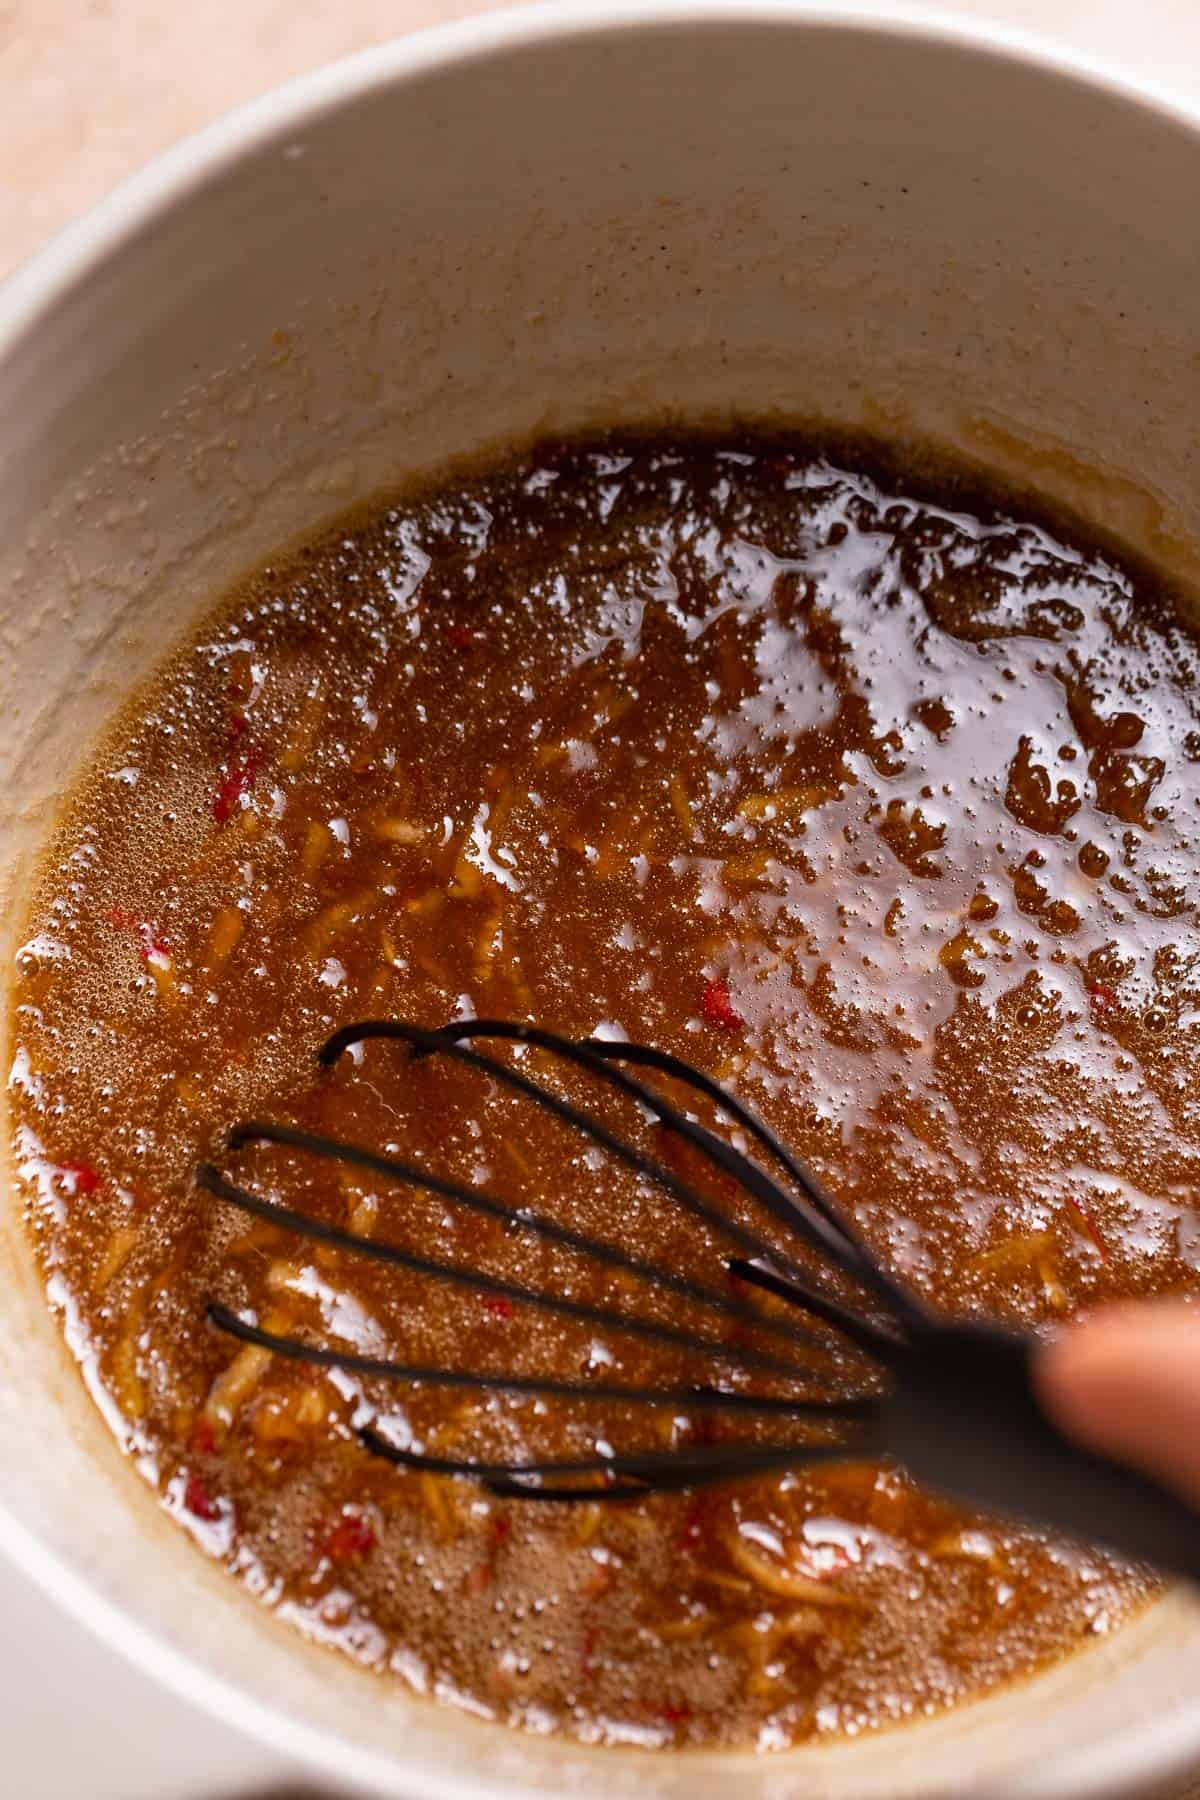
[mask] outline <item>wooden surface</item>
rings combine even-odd
[[[151,155],[235,104],[309,68],[421,26],[492,8],[485,0],[197,0],[0,0],[0,277]],[[0,1791],[29,1800],[200,1800],[282,1796],[288,1772],[276,1761],[175,1701],[75,1631],[19,1576],[0,1569]],[[958,10],[1048,32],[1111,61],[1131,78],[1141,76],[1200,93],[1200,7],[1187,0],[963,0]],[[1185,1794],[1173,1789],[1171,1800],[1200,1800],[1200,1774]]]

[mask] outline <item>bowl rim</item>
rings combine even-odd
[[[1111,61],[1023,27],[905,0],[637,0],[538,0],[417,30],[298,75],[231,110],[163,150],[55,234],[0,284],[0,363],[14,355],[45,313],[158,219],[271,141],[300,134],[316,120],[389,86],[514,50],[628,31],[736,26],[751,31],[766,26],[862,33],[950,47],[1080,85],[1200,135],[1200,101],[1154,77],[1126,74]],[[345,1741],[252,1697],[173,1644],[166,1628],[139,1624],[0,1504],[0,1555],[24,1572],[66,1614],[175,1696],[293,1764],[382,1793],[395,1793],[396,1763],[374,1752],[352,1751]],[[1027,1800],[1104,1800],[1180,1772],[1200,1750],[1200,1696],[1194,1705],[1154,1720],[1116,1745],[1108,1743],[1074,1753],[1052,1768],[1030,1771],[1020,1790]],[[450,1770],[408,1771],[409,1793],[431,1800],[482,1800],[478,1781]]]

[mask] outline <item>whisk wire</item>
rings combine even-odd
[[[614,1310],[562,1294],[495,1277],[486,1272],[418,1254],[390,1242],[368,1238],[260,1196],[227,1180],[212,1164],[200,1164],[195,1173],[196,1184],[210,1194],[263,1221],[288,1228],[300,1236],[452,1286],[462,1287],[505,1302],[525,1304],[612,1331],[619,1331],[673,1348],[718,1359],[731,1369],[745,1373],[751,1370],[809,1380],[812,1373],[796,1362],[747,1346],[735,1347],[660,1321]]]
[[[697,1411],[777,1416],[812,1422],[852,1423],[873,1418],[878,1403],[872,1395],[843,1398],[760,1395],[699,1385],[680,1384],[648,1387],[501,1373],[492,1374],[416,1364],[309,1343],[274,1332],[245,1319],[220,1303],[211,1302],[206,1312],[211,1325],[242,1342],[265,1348],[284,1358],[322,1368],[339,1368],[348,1372],[430,1386]]]
[[[788,1229],[915,1325],[925,1317],[916,1302],[882,1268],[812,1176],[795,1161],[764,1124],[712,1080],[681,1060],[651,1048],[620,1041],[590,1039],[578,1041],[520,1022],[475,1019],[456,1021],[436,1030],[397,1021],[364,1021],[335,1031],[318,1055],[323,1065],[332,1066],[348,1048],[374,1039],[408,1043],[416,1056],[442,1054],[480,1070],[530,1098],[654,1182],[695,1215],[737,1240],[748,1256],[785,1270],[792,1279],[794,1305],[800,1293],[827,1294],[784,1250],[716,1208],[659,1163],[614,1134],[589,1115],[512,1068],[469,1049],[465,1040],[487,1036],[544,1049],[596,1076],[650,1112],[664,1127],[688,1142],[762,1204]],[[612,1065],[625,1059],[641,1061],[701,1091],[738,1122],[747,1128],[811,1198],[811,1204],[800,1204],[742,1152],[691,1119],[660,1094]]]
[[[330,1039],[321,1054],[330,1063],[354,1045],[378,1037],[412,1044],[414,1055],[456,1054],[450,1045],[481,1037],[504,1039],[548,1050],[600,1077],[651,1111],[663,1126],[689,1142],[820,1254],[826,1254],[851,1278],[884,1302],[910,1329],[921,1329],[927,1320],[923,1309],[880,1265],[810,1172],[804,1169],[760,1120],[712,1079],[669,1053],[623,1040],[587,1039],[577,1043],[543,1029],[516,1022],[476,1019],[453,1022],[433,1033],[398,1022],[372,1021],[344,1028]],[[782,1251],[760,1239],[758,1252],[727,1262],[728,1271],[831,1324],[859,1348],[878,1356],[902,1341],[895,1332],[849,1306]],[[604,1063],[625,1059],[654,1069],[698,1090],[753,1136],[810,1197],[807,1205],[786,1192],[746,1155],[685,1115],[657,1092]],[[739,1227],[690,1190],[692,1211],[737,1234]],[[598,1140],[590,1115],[559,1100],[555,1112]],[[650,1176],[677,1198],[681,1182],[663,1183],[661,1165],[654,1164]],[[543,1097],[547,1091],[521,1075],[520,1091]],[[787,1274],[786,1285],[760,1278],[768,1269]],[[504,1079],[513,1072],[485,1057],[480,1060]]]
[[[235,1127],[228,1136],[229,1149],[237,1150],[253,1142],[265,1142],[292,1148],[369,1171],[400,1183],[430,1192],[476,1214],[585,1255],[590,1260],[664,1288],[728,1318],[798,1344],[821,1347],[821,1340],[788,1317],[768,1314],[710,1286],[591,1235],[573,1229],[545,1215],[495,1199],[483,1191],[447,1179],[393,1157],[341,1140],[274,1123],[248,1121]],[[201,1182],[212,1192],[207,1165]]]
[[[513,1280],[346,1229],[232,1182],[210,1162],[197,1167],[196,1185],[228,1204],[301,1237],[507,1303],[522,1304],[703,1358],[735,1382],[755,1372],[784,1378],[798,1391],[766,1395],[707,1383],[632,1384],[443,1367],[317,1344],[272,1331],[214,1301],[208,1308],[209,1323],[230,1337],[311,1366],[421,1386],[757,1418],[774,1417],[822,1430],[816,1441],[727,1443],[525,1460],[494,1461],[438,1455],[395,1443],[369,1425],[357,1433],[365,1450],[398,1466],[478,1481],[497,1495],[568,1502],[629,1499],[869,1453],[882,1417],[879,1391],[846,1392],[846,1368],[816,1369],[811,1355],[864,1354],[885,1366],[906,1354],[908,1332],[925,1320],[921,1306],[880,1268],[866,1245],[817,1182],[740,1102],[691,1065],[648,1046],[591,1039],[577,1042],[530,1025],[496,1020],[461,1020],[437,1030],[397,1021],[367,1020],[335,1031],[318,1053],[321,1066],[331,1067],[346,1051],[371,1039],[402,1043],[416,1058],[443,1055],[531,1101],[585,1137],[745,1253],[722,1258],[727,1273],[807,1314],[831,1339],[652,1259],[367,1147],[270,1122],[246,1121],[228,1135],[230,1151],[265,1142],[367,1170],[586,1257],[699,1307],[702,1312],[809,1349],[807,1362]],[[820,1257],[869,1294],[889,1314],[883,1321],[841,1297],[753,1227],[729,1214],[644,1150],[527,1074],[472,1047],[475,1039],[504,1040],[546,1052],[597,1078],[682,1140]],[[692,1087],[751,1137],[800,1192],[789,1193],[753,1159],[617,1065],[624,1061]]]
[[[641,1062],[698,1090],[741,1123],[753,1117],[742,1109],[738,1118],[725,1091],[682,1062],[658,1051],[617,1040],[586,1039],[575,1042],[535,1026],[496,1020],[456,1021],[440,1029],[438,1037],[455,1042],[485,1038],[505,1039],[549,1050],[604,1080],[652,1111],[661,1125],[692,1144],[716,1166],[747,1188],[784,1227],[799,1234],[807,1246],[836,1261],[846,1274],[869,1280],[874,1267],[833,1206],[807,1173],[796,1174],[796,1166],[762,1123],[754,1121],[754,1134],[800,1184],[810,1204],[801,1204],[789,1196],[744,1154],[675,1107],[666,1097],[611,1065],[621,1062]]]
[[[438,1456],[395,1445],[370,1426],[359,1431],[360,1442],[372,1454],[399,1467],[427,1473],[470,1478],[498,1491],[526,1498],[607,1500],[641,1497],[650,1492],[672,1492],[729,1479],[731,1466],[740,1475],[777,1473],[797,1466],[812,1466],[846,1456],[845,1444],[758,1444],[732,1449],[728,1446],[501,1463]],[[546,1487],[544,1482],[564,1478],[603,1478],[603,1487]]]
[[[809,1206],[845,1241],[854,1259],[853,1267],[844,1264],[845,1271],[873,1291],[900,1317],[916,1328],[928,1322],[927,1310],[881,1265],[853,1223],[811,1171],[799,1162],[761,1119],[712,1078],[681,1059],[655,1047],[625,1040],[587,1039],[583,1043],[600,1057],[654,1069],[704,1095],[717,1109],[754,1138],[806,1197],[807,1206],[772,1183],[775,1215],[801,1231],[814,1228]],[[739,1161],[740,1170],[753,1170],[756,1178],[763,1179],[761,1170],[733,1146],[710,1139]]]
[[[608,1129],[603,1123],[515,1069],[454,1040],[441,1032],[396,1021],[378,1020],[345,1027],[331,1036],[318,1055],[322,1065],[331,1066],[348,1048],[373,1039],[405,1043],[420,1055],[442,1054],[485,1075],[534,1101],[539,1107],[575,1129],[628,1167],[660,1188],[684,1208],[716,1230],[733,1238],[748,1255],[778,1259],[780,1251],[753,1229],[729,1217],[654,1158]],[[513,1026],[510,1033],[528,1045],[549,1049],[619,1088],[626,1096],[656,1112],[667,1105],[647,1089],[572,1042],[522,1026]],[[689,1124],[679,1114],[681,1127]],[[691,1135],[681,1128],[680,1136]],[[501,1024],[489,1022],[489,1029]]]

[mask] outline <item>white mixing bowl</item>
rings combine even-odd
[[[774,415],[935,439],[1071,506],[1191,579],[1196,575],[1200,351],[1200,117],[1003,32],[961,28],[897,5],[883,19],[845,6],[588,3],[483,19],[368,53],[253,105],[166,156],[61,238],[0,293],[0,892],[11,937],[31,856],[104,717],[234,576],[358,498],[451,455],[595,423]],[[323,1771],[381,1792],[431,1798],[584,1794],[666,1800],[1110,1795],[1200,1752],[1200,1618],[1179,1596],[1039,1680],[894,1733],[774,1758],[607,1753],[516,1735],[415,1699],[303,1644],[190,1548],[114,1449],[48,1318],[12,1206],[0,1220],[0,1539],[83,1619],[180,1689]]]

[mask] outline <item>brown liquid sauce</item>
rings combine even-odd
[[[369,1458],[354,1435],[362,1423],[431,1454],[519,1458],[732,1439],[756,1428],[693,1414],[420,1389],[282,1362],[206,1326],[210,1299],[306,1341],[420,1362],[599,1380],[755,1379],[525,1307],[419,1281],[246,1218],[191,1185],[202,1155],[261,1193],[380,1239],[711,1332],[689,1307],[422,1193],[276,1149],[224,1153],[222,1130],[255,1114],[349,1137],[710,1276],[726,1247],[557,1124],[461,1072],[377,1044],[318,1078],[314,1050],[334,1026],[371,1014],[439,1023],[455,1013],[530,1018],[570,1034],[624,1033],[679,1053],[731,1084],[824,1177],[892,1268],[944,1308],[1048,1321],[1101,1298],[1196,1284],[1200,986],[1193,925],[1200,882],[1200,646],[1153,579],[939,480],[865,475],[791,441],[614,441],[540,452],[488,475],[420,492],[268,569],[213,617],[126,713],[68,806],[18,958],[13,1072],[17,1149],[50,1296],[94,1394],[166,1504],[199,1543],[299,1629],[425,1692],[531,1729],[641,1745],[791,1744],[920,1716],[1034,1669],[1118,1625],[1153,1589],[1143,1572],[933,1500],[890,1466],[847,1465],[622,1506],[529,1506]],[[800,1355],[815,1381],[862,1389],[862,1364],[821,1350]],[[608,1107],[604,1115],[698,1178],[660,1131]],[[532,1056],[521,1066],[579,1099],[587,1088]],[[780,1340],[737,1327],[729,1349]]]

